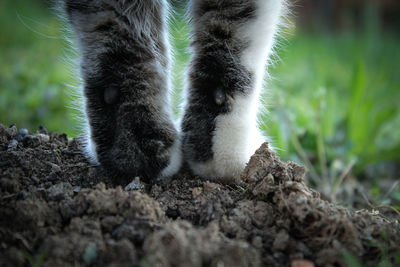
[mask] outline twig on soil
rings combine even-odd
[[[354,166],[357,160],[353,159],[351,161],[346,167],[341,174],[339,178],[335,184],[334,185],[332,191],[331,199],[334,200],[336,200],[337,190],[343,182],[346,177],[347,177],[351,170]]]
[[[363,197],[367,204],[371,209],[377,209],[375,210],[384,209],[390,209],[396,213],[399,218],[400,218],[400,212],[395,208],[391,206],[387,205],[374,206],[368,199],[366,195],[362,192],[360,192],[362,197]],[[386,218],[381,214],[381,216],[389,221],[391,221]]]
[[[369,207],[373,209],[374,207],[375,209],[374,205],[372,205],[370,201],[369,201],[367,197],[364,193],[360,191],[360,193],[366,203]]]
[[[243,193],[245,193],[248,189],[245,188],[239,185],[235,185],[234,187],[230,185],[226,185],[227,188],[234,192]]]
[[[390,194],[394,191],[394,188],[395,190],[400,183],[400,181],[398,178],[398,180],[393,183],[393,184],[384,196],[383,199],[384,199],[388,198]]]
[[[31,246],[30,246],[28,241],[19,233],[15,233],[14,236],[15,238],[21,242],[21,243],[25,248],[27,250],[30,252],[32,252],[33,251]]]
[[[395,208],[389,205],[383,205],[375,207],[375,209],[388,209],[392,210],[395,214],[396,213],[399,218],[400,218],[400,212]]]

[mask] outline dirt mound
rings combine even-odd
[[[113,181],[103,175],[100,167],[89,165],[80,153],[81,147],[78,139],[70,140],[63,134],[49,133],[43,128],[33,135],[24,130],[0,125],[0,266],[42,265],[47,266],[94,265],[129,266],[276,266],[301,264],[305,266],[320,265],[346,265],[343,255],[353,254],[368,266],[375,266],[384,258],[397,265],[395,254],[400,248],[400,225],[396,220],[390,221],[378,214],[366,211],[353,211],[333,204],[320,199],[318,193],[307,187],[304,177],[306,169],[292,162],[283,162],[264,144],[252,158],[242,175],[243,184],[239,186],[223,185],[201,180],[184,170],[171,180],[156,184],[143,184],[137,179],[125,187],[113,185]]]

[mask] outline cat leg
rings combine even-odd
[[[84,85],[85,112],[88,121],[87,142],[87,155],[95,162],[100,163],[109,174],[130,179],[137,175],[146,180],[171,176],[179,170],[181,163],[180,139],[172,120],[168,90],[170,84],[169,77],[170,61],[166,19],[167,7],[166,0],[64,0],[64,10],[77,38],[79,50],[82,56],[81,63],[81,74]]]
[[[265,67],[269,55],[272,49],[275,35],[277,31],[284,6],[283,0],[193,0],[190,4],[190,10],[193,28],[192,33],[193,37],[192,46],[193,54],[189,69],[188,86],[187,91],[188,97],[182,122],[183,142],[183,152],[185,157],[194,173],[203,177],[220,181],[231,182],[238,181],[241,173],[251,156],[264,140],[257,127],[257,114]]]

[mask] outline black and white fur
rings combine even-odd
[[[86,153],[94,163],[99,163],[111,174],[130,177],[139,176],[145,179],[170,177],[179,170],[183,157],[195,174],[206,178],[229,182],[236,181],[250,157],[264,140],[257,128],[257,113],[265,66],[273,44],[284,5],[283,0],[192,0],[189,5],[189,12],[193,26],[191,47],[193,51],[188,77],[187,96],[184,115],[181,121],[181,135],[173,123],[168,91],[170,87],[170,57],[166,23],[168,8],[167,0],[62,0],[63,8],[78,40],[78,45],[82,56],[81,65],[81,74],[84,84],[85,111],[88,122]]]
[[[191,168],[198,175],[211,179],[232,181],[238,179],[250,157],[264,141],[257,127],[257,114],[266,63],[273,46],[274,38],[278,28],[284,5],[282,0],[197,0],[191,2],[191,12],[193,28],[193,40],[192,44],[193,54],[189,74],[188,94],[189,96],[182,124],[183,138],[183,153]]]

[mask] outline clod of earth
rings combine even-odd
[[[144,184],[134,176],[125,188],[114,185],[112,180],[104,175],[101,168],[88,164],[81,154],[81,145],[79,139],[68,140],[65,134],[50,133],[42,126],[35,135],[14,126],[6,127],[0,125],[0,266],[20,266],[24,265],[63,266],[89,265],[98,266],[263,266],[346,266],[344,254],[351,254],[367,266],[375,266],[384,259],[396,264],[395,254],[400,250],[400,224],[372,212],[351,210],[320,199],[319,194],[306,185],[304,168],[292,162],[282,162],[264,143],[251,159],[242,175],[243,184],[239,186],[223,185],[202,180],[184,170],[171,180],[155,184]]]

